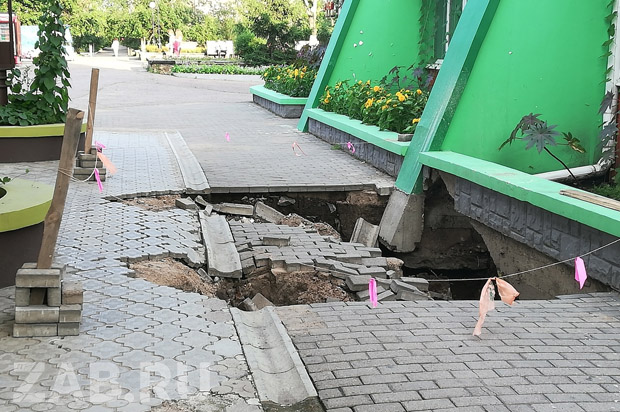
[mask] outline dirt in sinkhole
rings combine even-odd
[[[247,298],[252,298],[259,292],[277,306],[300,304],[325,303],[329,298],[344,301],[352,301],[356,300],[344,288],[344,282],[326,273],[317,271],[304,271],[285,273],[276,271],[276,275],[270,271],[244,279],[239,280],[223,279],[212,283],[204,280],[198,275],[197,271],[174,259],[168,258],[138,262],[130,265],[136,276],[159,285],[173,287],[184,291],[199,293],[206,296],[220,298],[235,306]]]
[[[127,205],[136,206],[146,210],[153,211],[160,211],[172,209],[176,207],[175,204],[176,199],[180,197],[180,195],[162,195],[164,196],[148,197],[138,197],[130,199],[126,199],[121,202]]]

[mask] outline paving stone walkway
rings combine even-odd
[[[620,406],[620,299],[617,293],[569,296],[551,301],[519,301],[513,308],[502,304],[487,316],[481,337],[471,336],[478,314],[477,301],[430,301],[381,303],[376,309],[360,303],[333,303],[278,308],[278,313],[297,347],[324,404],[329,412],[470,411],[474,412],[533,411],[618,411]]]
[[[98,132],[94,137],[107,146],[105,151],[120,171],[104,182],[104,193],[100,195],[96,183],[71,182],[54,261],[67,264],[71,279],[82,280],[84,287],[84,307],[80,335],[76,337],[20,339],[10,337],[14,317],[13,288],[0,289],[0,411],[28,410],[146,411],[169,400],[198,401],[206,410],[259,411],[258,402],[228,306],[226,302],[132,278],[126,262],[170,256],[198,265],[204,253],[196,211],[178,209],[156,212],[118,202],[119,198],[139,195],[178,193],[185,189],[176,159],[163,133],[130,134]],[[28,179],[54,183],[58,162],[37,163],[0,165],[0,174],[14,176],[29,168]]]
[[[84,109],[88,107],[88,82],[91,67],[101,67],[96,120],[96,127],[108,130],[164,130],[179,131],[205,171],[212,193],[339,191],[370,189],[389,194],[394,184],[394,179],[349,155],[346,147],[335,147],[309,134],[296,130],[297,119],[282,119],[253,103],[248,87],[263,83],[259,76],[219,76],[208,79],[179,78],[145,72],[140,63],[135,61],[102,57],[89,58],[81,57],[70,65],[72,77],[71,104]],[[229,142],[225,137],[227,132],[230,138]],[[299,144],[293,151],[293,143]]]

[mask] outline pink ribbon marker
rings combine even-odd
[[[229,143],[230,139],[230,136],[228,132],[226,132],[225,135],[226,142],[227,140]]]
[[[347,141],[347,146],[349,150],[352,154],[355,153],[355,148],[353,144],[349,141],[348,143]]]
[[[370,278],[369,283],[369,297],[373,308],[376,308],[378,303],[377,290],[376,282],[374,278]]]
[[[100,177],[99,172],[97,168],[95,168],[94,171],[95,178],[98,185],[98,187],[101,194],[103,191],[103,186]]]
[[[580,289],[582,289],[588,277],[586,271],[585,265],[583,259],[579,257],[578,256],[575,260],[575,280],[579,283],[580,287]]]
[[[107,147],[101,143],[97,141],[95,141],[95,146],[97,151],[100,152]]]
[[[297,143],[298,142],[294,142],[292,145],[292,147],[293,151],[296,156],[300,156],[302,155],[298,153],[296,149],[298,149],[304,156],[305,154],[305,153]]]

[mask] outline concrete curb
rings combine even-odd
[[[187,145],[180,133],[176,132],[164,132],[172,151],[173,151],[183,178],[187,193],[210,193],[211,189],[204,173],[199,163]]]
[[[312,382],[285,328],[273,307],[268,307],[262,310],[254,312],[244,312],[234,308],[230,309],[251,372],[254,378],[259,398],[265,410],[318,412],[323,410]]]
[[[211,276],[215,276],[233,278],[242,278],[242,268],[240,258],[236,248],[230,228],[224,216],[218,215],[207,216],[202,210],[198,213],[202,234],[203,240],[206,250],[208,273]]]

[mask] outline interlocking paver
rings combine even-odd
[[[500,306],[488,317],[481,338],[471,336],[478,312],[473,302],[446,302],[384,303],[375,309],[357,304],[317,304],[278,309],[279,314],[305,362],[323,401],[330,408],[349,408],[355,411],[400,409],[411,411],[423,410],[494,411],[570,410],[609,410],[609,402],[620,402],[620,370],[615,363],[619,356],[610,348],[619,346],[620,338],[615,332],[601,333],[594,331],[617,325],[620,318],[620,310],[607,314],[606,321],[593,326],[591,321],[600,311],[601,302],[593,306],[582,300],[583,306],[576,302],[560,304],[555,301],[519,302],[511,308]],[[380,320],[385,320],[360,331],[354,323],[355,318],[371,323]],[[604,297],[604,302],[620,302],[617,294],[594,295],[594,299]],[[599,335],[603,345],[593,345],[592,335]],[[339,393],[351,395],[346,402]],[[323,356],[327,361],[316,363]],[[370,395],[371,403],[363,395]],[[565,312],[572,307],[576,312]]]

